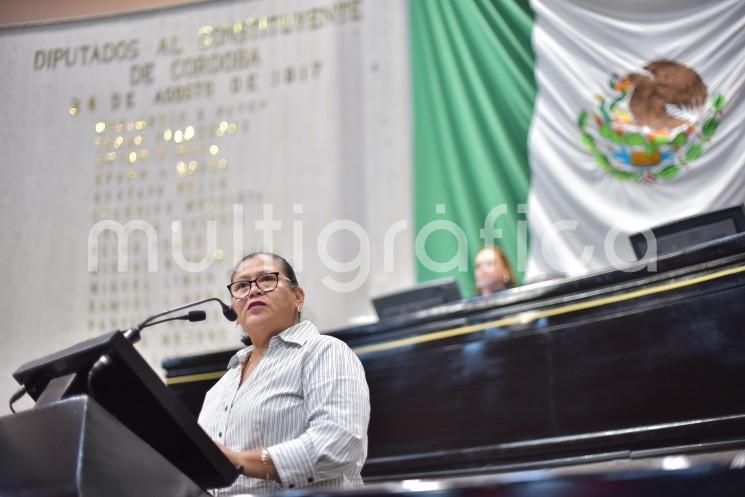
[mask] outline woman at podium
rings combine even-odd
[[[351,488],[363,485],[360,473],[367,454],[367,429],[369,417],[369,394],[361,362],[348,346],[338,339],[320,334],[313,323],[300,317],[305,295],[290,264],[282,257],[269,253],[255,253],[247,256],[235,267],[228,287],[247,346],[230,359],[227,372],[207,394],[199,418],[199,423],[218,445],[229,460],[243,468],[243,474],[230,487],[216,490],[215,495],[275,492],[282,489],[304,487],[327,488]]]

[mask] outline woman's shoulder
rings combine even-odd
[[[321,333],[316,333],[309,337],[306,343],[306,350],[308,355],[328,355],[340,357],[356,356],[352,349],[343,341],[332,335]]]
[[[341,340],[334,336],[327,334],[319,333],[314,335],[310,338],[309,343],[315,347],[326,349],[330,349],[351,350],[347,344]]]
[[[298,343],[301,343],[311,345],[315,347],[331,347],[346,346],[346,343],[333,336],[320,332],[317,326],[311,321],[306,319],[297,324],[292,328],[298,330],[292,335]]]
[[[303,358],[306,374],[313,376],[319,376],[327,379],[337,377],[353,377],[364,378],[364,371],[361,361],[354,351],[343,341],[333,336],[325,334],[320,334],[315,336],[305,344]]]

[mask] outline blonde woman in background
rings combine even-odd
[[[516,282],[511,265],[505,254],[499,247],[494,245],[485,247],[480,250],[476,256],[475,261],[475,277],[477,294],[481,296],[486,296],[491,295],[499,291],[516,286]]]

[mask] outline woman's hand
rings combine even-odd
[[[231,449],[216,441],[213,441],[229,461],[235,466],[240,466],[243,475],[252,477],[279,481],[279,475],[270,457],[266,460],[266,466],[261,459],[261,449],[256,449],[243,452],[238,452]]]
[[[219,442],[215,441],[214,442],[217,446],[225,456],[234,466],[244,466],[241,460],[240,453],[226,447]]]

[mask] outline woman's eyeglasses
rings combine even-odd
[[[252,280],[240,280],[230,283],[227,287],[232,297],[238,299],[242,299],[247,298],[250,293],[252,285],[256,285],[259,290],[264,293],[270,292],[277,288],[279,280],[280,274],[279,272],[273,272],[269,273],[265,273]],[[284,278],[290,281],[288,277],[282,276]]]

